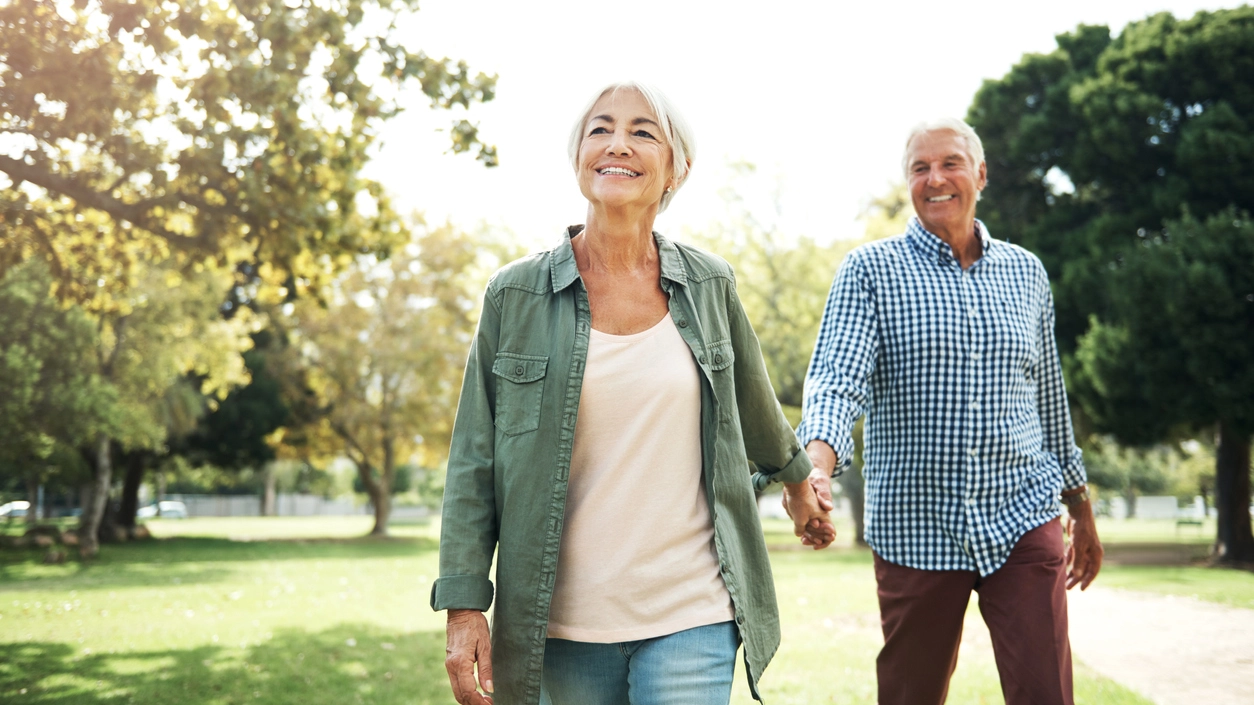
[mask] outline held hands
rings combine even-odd
[[[1083,592],[1091,584],[1100,570],[1104,552],[1097,535],[1091,503],[1086,501],[1069,508],[1064,526],[1070,539],[1065,558],[1068,572],[1065,588],[1069,590],[1078,584]]]
[[[449,609],[447,619],[446,667],[456,702],[462,705],[492,705],[492,674],[491,647],[488,624],[482,611],[468,609]],[[484,692],[481,694],[476,686],[475,675],[476,662],[478,666],[479,684]]]
[[[821,444],[831,456],[831,461],[824,466],[825,457],[820,453],[817,459],[815,451],[807,446],[807,452],[815,467],[808,479],[800,483],[784,484],[783,506],[788,514],[794,521],[794,534],[801,538],[803,545],[811,546],[816,550],[828,547],[835,539],[836,531],[829,513],[834,506],[831,497],[829,476],[834,465],[835,455],[825,443],[816,440],[809,445]]]

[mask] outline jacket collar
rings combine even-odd
[[[550,264],[552,285],[554,293],[562,291],[580,277],[571,244],[571,238],[583,231],[584,225],[570,225],[564,230],[560,242],[551,252]],[[682,257],[677,246],[655,230],[653,236],[658,247],[661,273],[662,278],[681,285],[687,285],[687,271]]]

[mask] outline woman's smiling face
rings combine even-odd
[[[610,90],[596,102],[584,126],[578,161],[578,180],[581,192],[595,206],[611,208],[657,206],[667,187],[674,187],[672,153],[656,115],[643,96],[637,91],[629,89]]]

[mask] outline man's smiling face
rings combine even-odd
[[[924,227],[929,231],[943,237],[954,235],[973,226],[978,195],[987,183],[985,163],[973,164],[963,139],[951,130],[936,130],[921,134],[912,140],[909,146],[907,162],[910,194],[915,211]]]

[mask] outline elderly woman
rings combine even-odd
[[[737,648],[743,642],[749,684],[756,697],[758,680],[779,643],[779,627],[772,579],[753,491],[775,480],[787,484],[796,534],[816,549],[830,544],[836,533],[806,480],[812,466],[776,402],[754,333],[737,297],[733,272],[720,258],[653,233],[653,222],[683,184],[693,159],[693,139],[686,124],[659,92],[633,82],[601,90],[580,117],[571,135],[570,155],[580,189],[589,202],[586,224],[568,228],[554,249],[513,262],[491,277],[467,365],[449,458],[441,535],[440,574],[430,596],[433,609],[448,610],[446,664],[455,697],[460,704],[535,705],[660,704],[727,705]],[[495,606],[491,639],[484,611],[494,604],[489,568],[497,551]],[[760,468],[751,478],[749,460]]]

